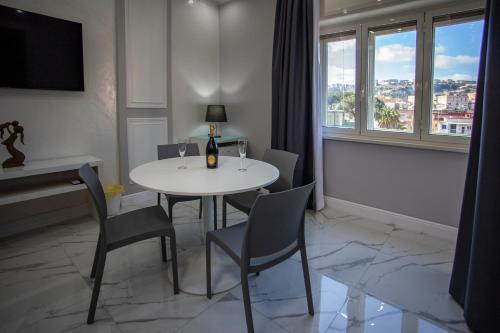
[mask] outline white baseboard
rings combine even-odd
[[[325,196],[326,206],[354,215],[394,225],[400,228],[417,232],[422,232],[440,238],[455,242],[457,237],[458,228],[409,216],[385,210],[348,201],[332,197]]]

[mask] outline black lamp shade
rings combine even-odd
[[[207,108],[205,121],[208,122],[227,122],[227,119],[224,105],[208,105]]]

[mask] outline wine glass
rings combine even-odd
[[[184,156],[186,152],[187,144],[187,139],[181,138],[177,140],[178,144],[178,148],[179,154],[181,158],[181,165],[177,168],[180,169],[185,169],[187,168],[184,161]]]
[[[240,157],[240,162],[241,160],[239,171],[244,172],[247,170],[245,166],[245,161],[246,157],[247,147],[248,140],[245,138],[239,138],[238,141],[238,149]]]

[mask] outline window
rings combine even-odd
[[[416,22],[411,23],[381,28],[369,28],[368,33],[368,48],[369,52],[368,59],[368,104],[367,130],[373,130],[414,133],[414,112],[416,68]]]
[[[324,51],[326,54],[326,81],[325,101],[324,126],[331,127],[353,129],[356,127],[356,59],[356,31],[330,35],[324,40]]]
[[[432,91],[430,121],[431,125],[429,129],[430,134],[443,135],[464,136],[469,137],[471,133],[476,92],[478,69],[483,27],[484,21],[480,12],[442,16],[433,18],[433,68]]]
[[[466,149],[471,134],[484,18],[484,11],[477,2],[459,4],[449,8],[438,8],[432,11],[418,11],[395,17],[386,17],[338,28],[322,38],[323,104],[324,135],[350,140],[374,141],[386,144],[406,144],[435,149]]]

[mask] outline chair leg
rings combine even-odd
[[[170,200],[168,200],[168,216],[171,220],[173,224],[173,203],[170,202]]]
[[[172,269],[174,288],[174,294],[179,294],[178,275],[177,258],[176,243],[176,239],[175,234],[168,237],[170,238],[170,242],[172,261]]]
[[[209,239],[207,239],[206,242],[206,286],[207,298],[210,299],[212,298],[211,283],[211,243]]]
[[[104,270],[106,258],[106,249],[101,247],[96,271],[96,276],[93,287],[92,296],[87,319],[87,324],[93,324],[94,320],[97,304]]]
[[[308,307],[308,311],[311,316],[315,315],[314,314],[314,309],[312,295],[310,279],[308,265],[306,252],[305,245],[302,245],[300,250],[304,279],[306,292]]]
[[[214,206],[214,230],[217,230],[217,196],[213,196]]]
[[[166,243],[165,237],[163,236],[160,237],[161,243],[162,259],[165,263],[167,260]]]
[[[161,202],[161,193],[158,193],[157,196],[157,205],[160,206]]]
[[[199,206],[199,219],[203,218],[202,217],[202,199],[200,199]]]
[[[223,197],[222,210],[222,224],[223,228],[226,228],[227,224],[227,203],[225,199]]]
[[[95,277],[96,271],[96,267],[98,262],[100,250],[101,242],[101,236],[99,232],[99,234],[97,244],[94,257],[92,268],[90,276],[91,279]]]
[[[254,332],[251,306],[248,281],[248,276],[247,272],[242,269],[241,272],[241,281],[242,285],[243,297],[245,312],[246,322],[247,326],[247,330],[249,333],[253,333]]]

